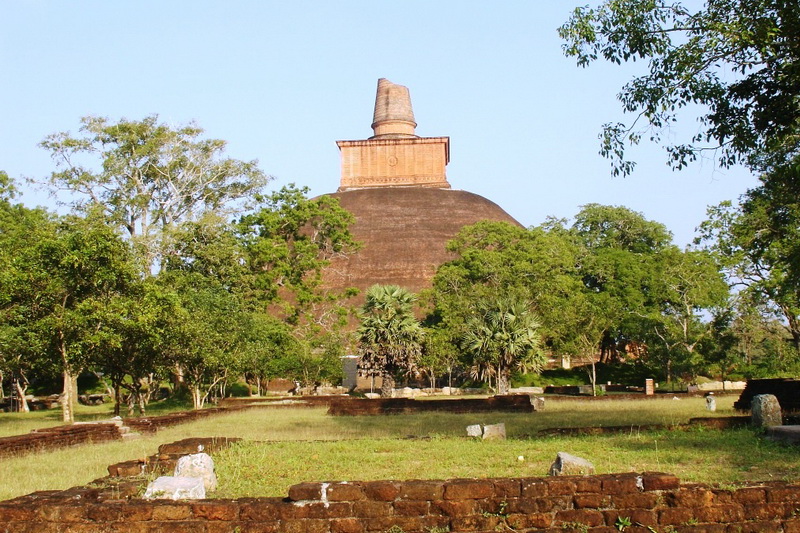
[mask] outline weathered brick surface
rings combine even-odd
[[[631,533],[670,529],[706,533],[726,533],[736,531],[800,533],[800,519],[797,511],[800,500],[800,484],[772,483],[736,489],[720,489],[697,484],[677,484],[670,474],[620,474],[588,477],[545,478],[473,479],[438,481],[396,481],[305,483],[290,487],[290,498],[246,498],[238,500],[154,501],[105,499],[102,491],[78,487],[65,491],[40,492],[0,504],[0,532],[75,532],[115,531],[124,533],[167,532],[217,533],[234,531],[258,533],[384,533],[396,526],[407,533],[421,533],[436,528],[478,533],[515,530],[528,533],[577,530],[592,533],[612,533],[621,519],[633,524],[625,530]]]

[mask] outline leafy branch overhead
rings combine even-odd
[[[758,170],[797,155],[800,123],[800,65],[800,4],[793,0],[706,0],[702,8],[693,10],[678,2],[658,0],[606,0],[597,8],[579,7],[558,31],[564,42],[564,53],[585,67],[600,58],[616,64],[647,60],[647,73],[634,78],[617,94],[625,112],[635,114],[631,123],[606,123],[601,134],[601,154],[612,160],[613,175],[628,175],[636,164],[626,158],[626,147],[638,144],[644,136],[657,143],[666,142],[665,135],[679,118],[680,111],[690,106],[699,106],[705,110],[700,117],[697,133],[684,142],[666,145],[671,167],[680,169],[709,151],[723,167],[741,163]]]

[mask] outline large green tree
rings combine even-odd
[[[83,117],[78,136],[65,132],[50,135],[40,145],[51,153],[58,169],[49,177],[49,184],[57,190],[67,190],[76,197],[75,208],[101,208],[112,222],[125,229],[135,246],[146,270],[157,270],[169,243],[164,234],[182,222],[196,220],[206,212],[224,213],[261,191],[268,178],[258,167],[256,161],[245,162],[223,156],[226,144],[223,140],[202,138],[203,130],[195,125],[175,127],[160,122],[156,114],[140,120],[121,120],[114,122],[102,117]]]
[[[643,137],[666,145],[673,168],[680,168],[707,152],[723,166],[741,163],[760,169],[794,157],[799,149],[800,111],[800,5],[794,0],[706,0],[700,4],[677,1],[649,0],[604,0],[598,7],[578,7],[559,31],[566,55],[575,57],[581,67],[601,59],[617,64],[640,60],[647,61],[647,73],[633,78],[618,94],[623,110],[635,116],[629,124],[611,123],[604,125],[600,152],[611,159],[614,174],[629,174],[635,165],[625,157],[626,146],[638,144]],[[684,141],[672,145],[672,125],[687,108],[700,109],[697,132]]]
[[[102,356],[102,350],[114,339],[114,332],[109,326],[116,298],[125,293],[135,277],[135,270],[128,246],[101,216],[91,212],[87,218],[71,216],[58,221],[47,221],[39,215],[24,217],[22,222],[36,222],[30,234],[16,236],[5,243],[12,252],[2,254],[4,263],[1,292],[4,327],[13,327],[15,337],[28,339],[26,344],[17,343],[18,349],[27,351],[30,358],[47,361],[63,375],[62,411],[64,420],[70,422],[74,420],[75,380],[80,372]]]
[[[424,331],[419,321],[414,314],[413,305],[417,297],[407,290],[395,285],[374,285],[368,289],[360,315],[360,324],[357,331],[359,355],[361,355],[360,366],[364,370],[380,374],[382,378],[381,397],[392,397],[396,373],[400,371],[413,371],[417,365],[417,359],[421,354]]]

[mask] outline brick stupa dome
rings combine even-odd
[[[465,191],[450,189],[444,170],[449,159],[449,137],[421,138],[414,133],[416,125],[407,88],[379,79],[372,127],[376,135],[365,141],[337,141],[342,157],[342,175],[339,191],[331,195],[339,200],[341,205],[355,216],[356,223],[350,228],[354,238],[362,243],[362,248],[351,257],[334,259],[324,273],[326,287],[337,289],[355,287],[363,291],[375,284],[396,284],[416,292],[429,286],[438,266],[455,257],[446,250],[446,245],[463,227],[483,220],[500,221],[521,225],[496,204],[481,196]]]

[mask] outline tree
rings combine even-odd
[[[49,183],[55,188],[77,194],[76,208],[101,208],[114,223],[125,229],[135,246],[147,271],[157,270],[166,251],[165,232],[182,222],[196,220],[208,211],[223,213],[237,203],[259,192],[268,180],[255,161],[246,162],[223,157],[226,143],[221,140],[201,138],[204,130],[194,125],[177,128],[158,122],[158,115],[151,115],[139,121],[122,120],[113,124],[106,118],[88,116],[81,119],[81,135],[74,137],[68,132],[51,134],[40,145],[50,152],[59,170],[50,174]]]
[[[796,156],[800,147],[798,133],[800,125],[800,67],[800,4],[793,0],[706,0],[700,9],[691,9],[679,1],[647,0],[606,0],[597,8],[579,7],[559,30],[566,56],[576,57],[579,66],[586,66],[600,58],[616,64],[644,59],[648,62],[648,72],[625,85],[618,96],[624,110],[636,115],[631,124],[607,123],[601,135],[601,154],[611,159],[614,174],[630,174],[635,164],[625,158],[625,146],[638,144],[643,136],[659,144],[683,110],[692,105],[706,109],[699,119],[699,131],[685,142],[667,146],[670,164],[679,169],[706,152],[713,153],[722,167],[742,163],[757,169]]]
[[[709,219],[700,226],[701,236],[698,240],[719,255],[731,282],[734,286],[773,314],[782,317],[784,326],[791,336],[795,351],[800,354],[800,200],[800,180],[777,179],[768,181],[746,193],[738,207],[727,201],[708,209]]]
[[[363,370],[380,373],[383,380],[381,390],[381,397],[392,397],[395,373],[400,370],[411,371],[416,368],[418,358],[421,352],[424,335],[422,326],[413,313],[413,305],[416,295],[396,285],[374,285],[368,289],[360,315],[360,325],[357,331],[359,353],[361,357],[360,365]]]
[[[63,376],[64,390],[62,398],[63,420],[69,422],[74,421],[75,381],[81,370],[100,357],[103,347],[112,341],[114,333],[108,326],[110,306],[116,297],[125,292],[134,278],[135,272],[128,246],[112,228],[98,215],[91,212],[87,218],[67,217],[55,223],[43,220],[41,213],[32,217],[43,223],[31,234],[10,239],[13,254],[5,256],[3,283],[3,314],[11,319],[5,324],[16,328],[15,336],[26,339],[25,349],[33,360],[49,361]]]
[[[167,319],[160,348],[166,358],[179,367],[191,394],[194,409],[201,409],[214,389],[227,381],[229,377],[240,370],[244,349],[244,337],[243,328],[247,323],[247,315],[243,310],[239,299],[213,280],[196,273],[169,272],[159,275],[159,281],[164,284],[165,291],[171,291],[176,303]]]
[[[469,322],[469,326],[463,340],[463,346],[472,356],[472,362],[474,367],[484,367],[489,373],[496,376],[499,394],[508,394],[510,376],[512,369],[518,369],[525,373],[541,371],[546,361],[540,350],[539,322],[530,309],[530,304],[520,299],[502,298],[494,298],[488,301],[481,302],[478,307],[479,311]]]

